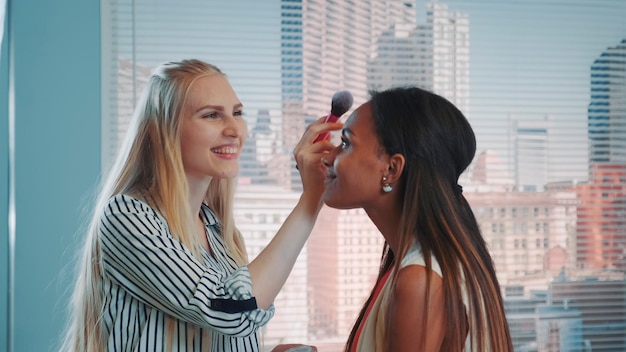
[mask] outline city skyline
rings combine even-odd
[[[619,251],[624,242],[619,214],[623,211],[624,187],[620,186],[621,168],[591,168],[588,164],[589,145],[588,132],[591,65],[603,52],[621,42],[622,38],[598,46],[596,42],[625,33],[624,24],[605,26],[594,16],[599,28],[575,39],[567,36],[572,23],[589,6],[580,2],[565,9],[560,2],[527,1],[528,10],[516,2],[436,2],[438,10],[446,8],[449,14],[442,17],[445,30],[439,32],[425,25],[430,7],[420,1],[415,8],[399,0],[389,7],[362,8],[371,2],[363,0],[355,11],[339,3],[282,0],[282,10],[274,2],[253,5],[256,16],[247,21],[247,11],[216,1],[211,16],[244,18],[236,28],[224,28],[225,20],[195,24],[202,11],[197,9],[188,21],[195,23],[172,50],[183,59],[197,49],[197,56],[216,64],[228,74],[245,107],[251,137],[242,154],[236,217],[253,257],[269,240],[297,196],[297,173],[290,160],[290,150],[309,119],[326,113],[329,97],[337,87],[355,89],[357,103],[365,100],[365,69],[376,55],[388,64],[424,65],[411,73],[433,75],[448,64],[461,69],[444,71],[442,78],[461,77],[448,90],[458,94],[479,138],[474,167],[460,180],[490,249],[505,296],[515,337],[520,351],[535,351],[537,345],[563,351],[599,341],[589,330],[620,326],[626,317],[623,306],[618,302],[612,320],[598,323],[585,319],[597,313],[586,308],[578,291],[552,302],[552,281],[559,280],[572,287],[588,279],[624,282],[623,257]],[[375,277],[383,239],[362,210],[340,211],[325,207],[289,282],[275,303],[284,314],[267,327],[268,344],[282,342],[284,338],[307,339],[320,345],[320,351],[334,351],[341,346],[355,316]],[[173,24],[162,25],[161,21],[175,21],[189,11],[164,1],[158,12],[138,2],[136,42],[121,40],[117,48],[118,84],[140,87],[145,70],[167,57],[165,30],[173,30]],[[463,49],[469,27],[469,99],[466,94],[466,56],[462,55],[434,65],[435,36],[462,39],[448,44]],[[386,29],[397,24],[402,33],[393,33],[383,50],[376,46]],[[375,72],[382,83],[406,68],[402,66]],[[412,57],[392,52],[416,44],[425,51]],[[536,26],[528,29],[489,26],[489,22],[520,26],[519,17]],[[412,32],[426,36],[413,43],[397,37]],[[131,54],[137,68],[130,72],[123,56]],[[119,86],[117,100],[134,96]],[[607,10],[611,2],[604,1],[605,8],[589,10],[591,16]],[[573,333],[575,339],[565,344],[562,337]],[[591,301],[613,299],[600,293]],[[416,21],[407,20],[407,13],[415,10]],[[121,29],[131,18],[119,18]],[[456,28],[458,18],[469,21]],[[423,80],[437,90],[434,80]],[[533,324],[532,335],[527,335],[528,324]],[[117,105],[128,110],[132,104]],[[439,47],[441,54],[451,48]],[[336,22],[336,28],[323,27]]]
[[[626,3],[617,1],[571,2],[530,0],[521,2],[509,1],[455,1],[444,1],[450,8],[467,13],[471,21],[470,80],[471,101],[469,118],[475,129],[480,151],[487,149],[494,150],[503,160],[509,172],[514,170],[514,155],[510,127],[509,115],[515,120],[542,121],[546,115],[550,115],[554,126],[551,144],[559,146],[553,150],[552,168],[556,170],[549,181],[585,181],[587,177],[587,110],[590,99],[590,68],[597,56],[608,47],[618,45],[626,36],[626,22],[621,19],[626,11]],[[499,129],[503,134],[498,134],[494,129]]]
[[[597,55],[608,47],[616,45],[626,36],[626,21],[621,21],[621,14],[626,13],[626,3],[612,0],[596,1],[591,5],[581,1],[564,3],[558,0],[544,1],[528,0],[524,2],[464,1],[443,1],[452,12],[464,12],[470,19],[469,118],[477,135],[478,153],[491,149],[501,158],[508,172],[514,171],[514,165],[509,116],[514,116],[515,120],[541,120],[547,113],[552,116],[556,127],[554,137],[561,147],[556,151],[565,171],[556,173],[551,181],[571,180],[584,181],[587,176],[587,106],[589,102],[589,84],[590,68]],[[150,37],[150,47],[141,44],[135,55],[136,63],[151,68],[162,62],[179,58],[202,57],[216,64],[226,72],[252,119],[258,109],[281,111],[280,14],[280,1],[213,1],[200,4],[188,1],[176,2],[168,0],[159,2],[161,8],[176,8],[171,11],[149,11],[150,3],[136,2],[136,21],[145,25],[137,26],[135,40],[141,43],[142,38]],[[415,7],[417,25],[424,24],[426,1],[417,1]],[[194,22],[193,31],[187,31],[183,41],[173,34],[181,31],[175,28],[182,22]],[[203,12],[221,18],[233,18],[234,24],[225,27],[224,20],[203,20]],[[193,42],[209,42],[207,46],[194,46]],[[131,57],[130,50],[117,54]],[[331,97],[314,97],[323,101]]]

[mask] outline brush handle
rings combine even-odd
[[[330,122],[331,123],[338,121],[339,117],[334,115],[332,112],[330,113],[329,113],[324,122],[326,123]],[[318,142],[325,139],[329,136],[329,132],[325,132],[321,134],[314,140],[314,143]]]

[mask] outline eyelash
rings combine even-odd
[[[218,113],[216,112],[211,112],[209,113],[205,114],[204,113],[203,118],[214,118],[218,117]]]
[[[215,118],[219,117],[219,113],[217,112],[211,112],[209,113],[205,114],[204,113],[203,118]],[[233,112],[233,116],[239,117],[244,115],[242,110],[238,110]]]

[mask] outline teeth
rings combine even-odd
[[[238,149],[239,148],[231,147],[222,147],[220,148],[215,148],[211,150],[215,153],[222,154],[233,154],[237,153]]]

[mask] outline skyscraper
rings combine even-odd
[[[588,121],[590,148],[590,166],[598,164],[617,164],[626,165],[626,38],[617,45],[606,49],[593,63],[591,67],[591,97],[588,112]]]
[[[111,81],[118,89],[108,89],[126,102],[102,103],[123,115],[132,111],[132,84],[140,93],[144,74],[138,63],[149,65],[179,55],[192,55],[225,65],[232,78],[268,73],[262,80],[241,80],[241,88],[275,99],[276,79],[280,79],[281,102],[257,106],[243,98],[250,136],[241,159],[241,183],[237,197],[237,222],[246,239],[252,258],[265,245],[297,198],[297,194],[283,188],[299,189],[300,183],[290,154],[308,122],[329,112],[331,95],[338,89],[349,89],[355,96],[355,107],[366,99],[371,78],[380,79],[381,88],[393,85],[417,84],[444,95],[467,114],[469,103],[462,100],[465,92],[469,98],[469,18],[453,13],[441,1],[427,6],[426,22],[416,24],[414,1],[356,1],[282,0],[275,2],[250,2],[246,9],[271,6],[273,24],[277,22],[274,12],[276,2],[281,5],[280,25],[280,75],[276,77],[277,67],[262,65],[267,61],[276,64],[276,28],[261,27],[256,20],[266,14],[256,9],[258,16],[244,16],[228,1],[194,2],[192,6],[182,6],[177,2],[161,2],[157,9],[151,1],[114,1],[112,16],[119,19],[110,30],[126,33],[133,29],[132,35],[118,37],[115,50],[134,62],[119,63],[119,77]],[[516,177],[509,157],[514,155],[511,149],[488,149],[477,156],[470,180],[461,180],[488,241],[500,246],[492,249],[497,264],[512,271],[502,277],[539,276],[541,264],[551,277],[564,266],[575,268],[572,260],[585,258],[587,263],[578,262],[581,267],[609,266],[611,271],[624,255],[623,248],[626,213],[624,168],[596,165],[590,172],[593,187],[577,188],[579,199],[569,188],[561,194],[502,195],[512,190]],[[382,239],[365,214],[358,211],[339,211],[324,209],[314,233],[277,302],[277,315],[267,328],[266,346],[288,339],[304,343],[308,334],[312,343],[328,337],[326,348],[333,351],[340,349],[355,315],[375,278]],[[623,61],[622,41],[608,56],[600,56],[592,71],[592,103],[589,107],[589,139],[600,155],[603,149],[619,152],[619,134],[607,135],[600,127],[611,126],[617,132],[620,119],[610,126],[609,122],[623,107]],[[242,44],[252,33],[250,27],[269,37],[268,45],[258,42],[273,55],[259,58],[259,47]],[[247,26],[238,33],[218,18],[230,21],[238,15]],[[487,109],[511,111],[496,97]],[[495,8],[479,2],[471,7],[477,19],[481,18],[479,7]],[[119,120],[112,123],[111,134],[125,129]],[[249,63],[252,68],[228,67],[232,62]],[[172,28],[188,37],[186,42],[172,35]],[[542,175],[537,173],[517,176],[518,183],[527,183],[521,178]],[[501,138],[490,131],[497,125],[490,122],[488,138]],[[596,300],[604,301],[620,294],[612,292]],[[539,135],[528,137],[540,145],[544,143]],[[217,29],[198,28],[209,22],[215,24]],[[534,284],[546,285],[544,278],[536,278]],[[554,99],[553,92],[546,90],[546,99]],[[501,49],[493,58],[506,58]],[[497,32],[501,28],[493,25],[487,32]],[[192,26],[181,28],[181,18]],[[473,197],[472,192],[492,193]],[[216,21],[205,21],[207,13]],[[452,83],[458,91],[447,91]],[[571,146],[561,148],[570,154]],[[498,240],[506,235],[504,246]],[[500,161],[496,152],[507,158]],[[550,248],[545,252],[545,237]],[[286,192],[287,198],[276,202]]]
[[[239,230],[245,235],[246,247],[250,259],[255,258],[267,245],[277,232],[297,202],[300,195],[299,192],[291,192],[275,185],[254,182],[255,177],[252,177],[252,184],[238,184],[234,205],[234,216]],[[307,340],[308,331],[309,311],[307,304],[307,285],[306,281],[307,261],[306,253],[302,253],[295,264],[289,277],[274,302],[277,313],[263,330],[263,341],[266,346],[271,346],[281,343],[298,341],[303,342]]]
[[[373,58],[368,61],[368,88],[380,90],[395,86],[417,85],[441,95],[452,102],[466,115],[469,111],[469,16],[459,12],[449,12],[447,4],[434,2],[427,4],[426,24],[416,24],[415,18],[395,23],[384,31],[379,38]]]
[[[281,0],[281,67],[283,122],[283,133],[286,153],[294,147],[308,123],[329,112],[332,94],[339,90],[347,89],[354,95],[354,108],[367,100],[367,61],[375,51],[377,39],[383,31],[398,23],[405,23],[415,18],[413,1],[389,0],[380,1],[372,0],[358,0],[349,2],[317,0]],[[283,180],[290,188],[297,189],[301,186],[293,161],[284,159],[284,167],[293,171],[289,180]]]
[[[551,126],[547,115],[546,120],[536,121],[518,120],[514,121],[514,142],[515,186],[518,191],[541,191],[548,182],[549,146],[549,135],[551,131]]]
[[[450,13],[446,4],[435,2],[427,5],[427,23],[422,30],[427,32],[432,31],[432,73],[433,91],[445,97],[452,102],[465,114],[469,114],[469,17],[465,14],[457,12]]]
[[[579,202],[577,213],[577,260],[579,268],[612,269],[616,268],[626,272],[626,165],[592,165],[591,176],[589,183],[578,185],[577,189]]]
[[[626,96],[626,39],[616,46],[607,48],[591,65],[591,93],[588,111],[589,161],[589,182],[578,187],[580,202],[578,213],[577,236],[577,258],[579,268],[618,268],[626,271]]]
[[[240,164],[239,183],[266,184],[275,184],[277,179],[276,171],[269,165],[280,146],[280,142],[277,137],[277,133],[273,129],[269,110],[265,109],[260,109],[258,113],[253,125],[249,129],[248,137],[245,141],[240,159]]]

